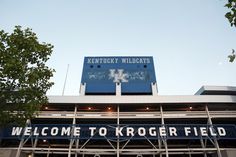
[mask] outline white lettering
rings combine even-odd
[[[66,127],[62,127],[61,136],[65,135],[69,136],[71,131],[71,127],[67,127],[66,129]]]
[[[219,127],[217,128],[219,136],[226,136],[226,132],[224,128],[223,127]]]
[[[91,58],[88,58],[87,61],[88,64],[91,63]]]
[[[94,136],[96,128],[97,127],[89,127],[91,137],[92,136]]]
[[[151,127],[150,129],[149,127],[149,134],[152,136],[156,136],[157,135],[156,128],[155,127]]]
[[[151,62],[150,58],[137,58],[133,57],[127,58],[114,58],[102,57],[100,58],[87,58],[87,64],[111,64],[118,63],[119,59],[121,60],[121,63],[126,64],[147,64],[151,63]]]
[[[159,127],[159,130],[160,136],[166,136],[166,131],[165,127]]]
[[[127,134],[125,135],[130,136],[134,136],[134,128],[130,127],[127,127],[126,132]]]
[[[149,58],[123,58],[121,59],[122,63],[127,64],[143,64],[150,63],[151,62]]]
[[[200,127],[201,136],[208,136],[206,127]]]
[[[17,136],[21,134],[22,128],[23,127],[14,127],[13,126],[11,135],[13,136],[17,135]]]
[[[53,127],[51,130],[51,134],[52,136],[56,136],[58,133],[58,128],[57,127]]]
[[[141,136],[145,136],[146,135],[146,131],[145,128],[141,127],[139,128],[138,129],[138,135]]]
[[[123,136],[122,132],[123,128],[124,127],[116,127],[116,136]]]
[[[196,127],[193,128],[194,131],[194,135],[197,136],[198,136],[198,132]]]
[[[82,131],[82,135],[85,131],[90,131],[90,135],[91,137],[95,135],[96,133],[100,136],[115,136],[119,137],[120,136],[124,136],[123,128],[124,129],[126,129],[125,134],[126,137],[132,137],[136,135],[142,137],[147,135],[150,136],[154,137],[158,135],[158,133],[161,137],[164,136],[178,136],[183,137],[184,135],[187,137],[191,138],[192,136],[197,137],[204,136],[208,136],[208,135],[212,137],[221,136],[226,136],[226,132],[225,128],[221,127],[215,127],[211,126],[209,127],[206,125],[197,126],[183,127],[177,127],[159,126],[153,125],[149,127],[138,127],[138,125],[133,126],[135,127],[129,126],[131,127],[122,127],[118,126],[113,129],[115,129],[115,135],[111,135],[111,132],[112,134],[114,130],[109,130],[106,126],[98,127],[88,127],[82,128],[73,126],[71,127],[65,126],[67,127],[24,127],[26,128],[20,127],[12,127],[11,133],[10,131],[11,136],[18,136],[23,135],[28,136],[32,135],[33,136],[67,136],[71,135],[76,136],[80,136],[80,135]],[[179,136],[178,133],[182,131],[182,132]],[[176,130],[179,129],[181,130]]]
[[[177,131],[175,127],[169,127],[169,132],[170,136],[177,136]]]
[[[217,136],[217,135],[213,127],[211,127],[209,128],[211,136]]]
[[[188,127],[184,127],[185,132],[185,136],[186,136],[190,135],[188,134],[191,133],[190,129],[192,128]]]
[[[118,63],[118,58],[88,58],[87,60],[87,64],[111,64]]]
[[[34,136],[38,136],[39,135],[38,128],[39,127],[35,127],[34,130],[33,136],[34,134]]]
[[[80,127],[74,127],[74,131],[73,135],[76,136],[80,136]]]
[[[94,61],[95,64],[98,64],[99,62],[99,58],[95,58]]]
[[[127,63],[127,58],[122,58],[121,61],[122,59],[122,63]]]
[[[44,131],[48,130],[48,127],[44,127],[42,130],[42,136],[47,136],[47,133]]]
[[[24,134],[25,136],[29,136],[31,132],[32,128],[33,127],[25,127]]]
[[[105,127],[101,127],[99,130],[99,135],[102,136],[106,136],[107,132],[107,129]]]

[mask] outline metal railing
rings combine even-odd
[[[206,111],[164,111],[163,113],[163,117],[166,118],[206,118],[207,116]],[[128,119],[137,118],[135,119],[142,118],[142,119],[149,118],[161,118],[161,113],[157,112],[120,112],[120,115],[119,115],[121,119]],[[117,112],[77,112],[76,114],[76,118],[82,118],[80,119],[87,118],[101,118],[116,119],[117,117]],[[73,118],[74,116],[74,112],[60,111],[62,112],[56,111],[41,111],[37,117],[38,118]],[[209,111],[213,119],[214,118],[219,118],[236,117],[236,111]]]

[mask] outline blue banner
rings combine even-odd
[[[17,139],[26,138],[51,139],[69,139],[73,138],[78,139],[107,139],[114,140],[119,139],[124,140],[132,138],[133,140],[142,139],[158,139],[162,138],[169,139],[204,139],[208,138],[225,139],[236,139],[236,126],[231,124],[213,125],[189,125],[185,124],[171,125],[139,124],[126,124],[122,125],[108,124],[79,124],[75,125],[63,124],[58,125],[52,124],[34,124],[27,127],[21,127],[15,126],[7,128],[3,130],[3,138],[10,138]]]

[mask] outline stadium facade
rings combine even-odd
[[[111,156],[124,157],[128,156],[141,157],[229,157],[236,157],[236,87],[216,86],[204,86],[197,91],[195,95],[175,95],[163,96],[158,94],[155,71],[152,57],[85,57],[80,91],[80,95],[76,96],[48,96],[49,100],[49,104],[43,106],[38,116],[34,119],[28,120],[25,127],[14,126],[2,129],[1,134],[0,157],[90,157]]]

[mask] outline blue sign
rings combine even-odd
[[[214,138],[219,139],[236,139],[236,126],[231,124],[213,125],[191,125],[183,124],[174,125],[144,124],[125,124],[121,125],[111,124],[79,124],[75,125],[63,124],[58,125],[52,124],[34,124],[27,127],[20,127],[16,126],[7,128],[3,131],[3,138],[10,138],[17,139],[26,138],[51,139],[93,139],[97,140],[99,139],[103,139],[118,140],[116,139],[126,140],[132,138],[133,140],[142,139],[162,139],[160,138],[169,139],[210,139]]]
[[[144,94],[151,94],[152,92],[151,83],[156,83],[155,71],[152,57],[85,57],[84,60],[83,70],[81,84],[86,83],[86,87],[85,92],[87,94],[115,94],[116,88],[116,83],[121,83],[121,94],[138,94],[136,93]]]

